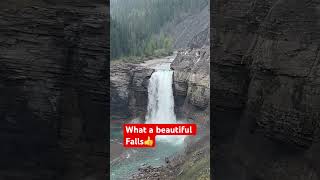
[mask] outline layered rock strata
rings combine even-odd
[[[44,1],[37,2],[31,1],[12,1],[6,0],[2,2],[0,14],[1,18],[0,29],[1,44],[0,49],[0,118],[0,140],[1,144],[0,153],[1,164],[0,173],[0,179],[29,179],[38,180],[69,179],[105,179],[106,162],[108,162],[106,145],[107,129],[107,103],[108,99],[107,72],[106,66],[108,54],[108,19],[106,2],[62,1],[51,3]]]
[[[118,120],[126,120],[138,117],[144,119],[147,110],[148,100],[148,83],[151,76],[154,71],[155,70],[140,64],[125,63],[121,62],[116,62],[111,64],[110,71],[111,72],[110,76],[111,82],[110,81],[111,95],[111,115],[112,115],[118,118]]]
[[[176,57],[172,63],[170,68],[174,70],[173,87],[174,87],[175,105],[175,109],[179,118],[190,118],[198,122],[204,123],[208,123],[209,119],[210,99],[210,59],[210,55],[209,48],[210,47],[206,46],[200,49],[190,49],[179,51]]]
[[[319,59],[319,33],[320,28],[319,19],[319,13],[320,1],[299,1],[277,0],[259,1],[249,0],[243,1],[231,0],[229,1],[217,1],[212,4],[211,25],[212,45],[211,78],[212,82],[211,91],[212,101],[211,112],[213,116],[215,149],[214,166],[216,179],[237,179],[241,180],[260,179],[279,179],[283,180],[314,179],[319,179],[320,172],[319,135],[320,90]]]

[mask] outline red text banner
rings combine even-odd
[[[156,135],[196,135],[197,131],[197,127],[196,124],[124,124],[123,127],[123,143],[124,147],[137,148],[146,148],[155,147],[156,144],[155,139]]]

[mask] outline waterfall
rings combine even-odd
[[[156,70],[152,75],[149,82],[148,91],[148,108],[146,120],[147,123],[167,124],[176,123],[176,117],[174,111],[174,103],[172,87],[172,78],[173,72],[169,70]]]
[[[169,69],[171,64],[167,63],[163,64],[157,66],[149,81],[148,90],[148,106],[146,118],[146,124],[174,124],[178,123],[176,117],[174,110],[174,100],[172,84],[173,78],[173,71]],[[180,144],[183,140],[185,136],[169,136],[160,135],[162,136],[157,136],[157,140],[161,140],[178,143]],[[180,139],[182,141],[176,141]]]

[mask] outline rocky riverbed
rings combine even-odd
[[[134,173],[131,179],[134,180],[140,180],[149,179],[156,180],[175,179],[179,179],[183,180],[187,179],[202,180],[210,180],[210,139],[209,134],[207,131],[200,139],[196,140],[189,138],[187,144],[184,151],[169,157],[165,158],[165,164],[157,167],[149,165],[149,166],[144,165],[139,168],[137,173]]]

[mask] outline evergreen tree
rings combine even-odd
[[[204,6],[208,4],[208,0],[111,0],[111,29],[110,33],[111,47],[111,58],[116,59],[128,56],[150,56],[155,55],[155,52],[164,52],[169,53],[172,49],[172,38],[167,35],[167,33],[161,31],[161,29],[165,24],[175,20],[180,20],[184,18],[184,16],[191,13],[200,11]]]

